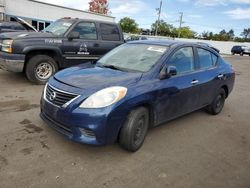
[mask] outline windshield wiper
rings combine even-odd
[[[109,68],[115,70],[116,70],[125,71],[119,67],[112,65],[101,65],[102,67]]]

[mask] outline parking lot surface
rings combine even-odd
[[[95,187],[155,187],[183,187],[187,188],[202,187],[249,188],[250,184],[250,57],[226,56],[225,59],[232,63],[236,72],[236,79],[234,91],[227,100],[223,112],[217,116],[212,116],[201,110],[182,117],[150,130],[142,147],[137,153],[129,153],[120,148],[118,144],[109,145],[104,147],[96,147],[78,144],[67,140],[56,132],[45,125],[39,116],[39,102],[43,86],[36,86],[28,82],[23,74],[8,73],[0,70],[0,180],[0,187],[10,188],[17,187]]]

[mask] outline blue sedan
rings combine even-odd
[[[193,43],[187,43],[171,41],[137,41],[124,44],[114,49],[100,59],[94,67],[86,68],[84,64],[66,69],[58,73],[51,77],[45,87],[41,101],[41,117],[47,124],[66,137],[77,142],[95,145],[104,145],[118,141],[123,148],[133,152],[138,150],[143,144],[147,132],[150,127],[154,127],[163,123],[199,109],[205,108],[209,113],[214,115],[218,114],[222,111],[225,100],[233,89],[235,77],[235,73],[231,66],[217,53],[209,47]]]

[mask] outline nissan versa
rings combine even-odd
[[[68,138],[77,142],[96,145],[103,145],[117,141],[125,149],[132,151],[137,151],[142,145],[149,127],[154,127],[175,118],[199,109],[204,108],[210,113],[214,115],[220,113],[224,105],[225,100],[233,89],[235,77],[235,73],[231,66],[223,60],[217,52],[210,48],[203,45],[170,41],[138,41],[124,44],[114,49],[101,58],[93,68],[84,68],[80,65],[66,69],[58,73],[51,77],[45,87],[41,101],[41,116],[45,122],[53,128]]]

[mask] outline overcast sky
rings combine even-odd
[[[167,22],[176,26],[178,26],[179,12],[183,12],[184,14],[183,21],[186,22],[182,25],[187,26],[199,33],[203,31],[207,31],[218,32],[223,29],[229,30],[229,29],[233,28],[238,36],[244,28],[250,28],[250,0],[163,0],[162,13],[161,17]],[[157,19],[156,8],[159,7],[160,0],[109,0],[109,6],[111,11],[111,15],[115,17],[117,22],[123,17],[127,16],[135,19],[141,28],[150,28],[151,24]],[[88,4],[89,0],[39,0],[41,1],[60,5],[84,10],[88,10]]]

